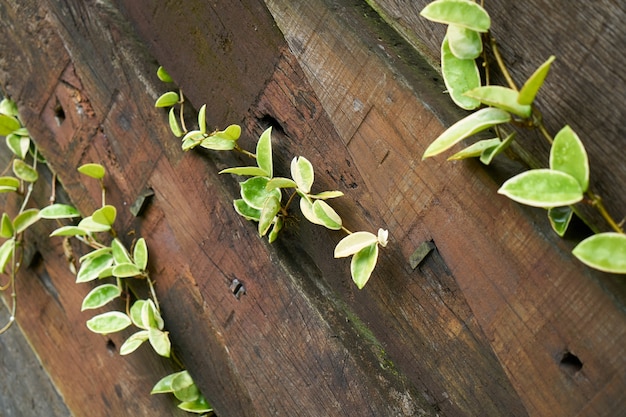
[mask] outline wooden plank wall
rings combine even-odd
[[[176,350],[220,416],[436,416],[587,416],[618,415],[625,407],[626,286],[620,278],[583,269],[569,254],[573,243],[553,237],[540,211],[527,210],[495,195],[499,177],[519,168],[503,161],[490,171],[472,163],[421,162],[422,149],[459,114],[446,101],[438,75],[428,63],[438,41],[423,22],[413,24],[421,3],[376,3],[378,13],[360,2],[258,0],[174,2],[49,0],[0,6],[0,86],[19,103],[23,118],[73,203],[86,214],[98,205],[99,189],[74,173],[79,164],[97,160],[108,167],[109,202],[126,208],[148,187],[155,194],[141,218],[121,208],[117,228],[147,237],[158,292]],[[207,152],[183,153],[165,125],[165,113],[153,109],[152,102],[163,90],[154,75],[158,62],[166,66],[196,108],[208,102],[208,124],[218,127],[240,122],[244,127],[243,143],[252,148],[260,131],[273,125],[276,171],[286,173],[292,156],[304,155],[314,163],[318,189],[340,189],[347,194],[335,204],[351,230],[390,229],[391,239],[367,288],[359,292],[350,281],[348,262],[332,259],[332,249],[341,236],[300,220],[272,245],[257,237],[254,226],[235,215],[230,201],[238,194],[236,179],[216,175],[221,168],[246,162],[234,156]],[[82,326],[88,315],[79,313],[80,300],[89,289],[73,284],[58,243],[47,239],[43,224],[33,239],[39,258],[20,281],[20,325],[73,415],[135,415],[173,415],[168,397],[146,395],[153,383],[173,368],[144,350],[123,359],[116,352],[124,338],[90,335]],[[437,248],[414,270],[407,259],[423,241],[433,241]],[[616,147],[606,161],[620,172],[619,139],[600,146]],[[235,277],[244,283],[247,293],[237,300],[228,288]],[[424,59],[394,28],[426,46]],[[537,65],[544,57],[522,48],[529,55],[520,72]],[[64,122],[56,124],[57,106],[64,108]],[[503,51],[510,54],[518,44],[503,42]],[[496,21],[506,3],[494,3]],[[527,20],[501,20],[515,27]],[[41,189],[38,197],[45,202],[50,191]],[[585,119],[573,119],[594,133]],[[605,123],[600,129],[624,129]]]

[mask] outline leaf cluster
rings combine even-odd
[[[498,52],[496,44],[489,32],[491,21],[487,11],[479,4],[470,0],[435,0],[422,10],[421,15],[429,20],[447,25],[447,32],[442,42],[441,57],[441,67],[446,87],[453,102],[463,109],[476,111],[453,124],[431,143],[424,152],[423,159],[438,155],[478,133],[493,129],[497,132],[495,138],[479,140],[447,158],[453,160],[478,157],[481,162],[488,165],[516,139],[516,133],[506,133],[502,126],[508,124],[539,129],[551,144],[549,168],[529,170],[506,181],[497,192],[519,203],[547,209],[548,218],[555,232],[560,236],[564,235],[576,210],[575,204],[588,201],[597,207],[614,231],[595,235],[582,241],[573,251],[574,256],[589,266],[603,271],[626,274],[626,238],[621,227],[606,212],[599,197],[589,190],[589,164],[586,151],[581,140],[571,127],[565,125],[553,139],[544,128],[541,115],[534,105],[535,99],[549,72],[555,57],[551,56],[530,76],[520,89],[516,87]],[[483,85],[477,60],[481,57],[488,71],[488,61],[482,44],[484,39],[489,40],[496,60],[509,86]]]

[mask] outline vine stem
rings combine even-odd
[[[250,152],[242,148],[237,144],[235,144],[234,150],[235,150],[241,153],[254,159],[258,158],[257,157],[256,154]]]
[[[516,91],[520,91],[519,90],[507,68],[501,55],[499,51],[495,37],[488,35],[493,54],[497,62],[499,68],[506,80],[510,88]]]
[[[588,195],[591,201],[591,205],[596,208],[601,215],[604,219],[615,232],[622,234],[624,234],[624,230],[622,228],[612,217],[608,212],[602,201],[602,198],[591,191],[587,191],[587,195]]]

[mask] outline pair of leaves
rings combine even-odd
[[[197,387],[188,371],[184,370],[167,376],[158,381],[151,391],[151,394],[166,393],[172,393],[181,403],[177,406],[186,411],[200,414],[212,411],[212,408],[206,399],[202,395]]]
[[[130,315],[131,320],[134,325],[142,329],[129,337],[123,344],[120,349],[120,355],[126,355],[132,353],[142,345],[145,341],[149,341],[155,352],[164,357],[169,357],[171,353],[171,344],[168,332],[164,331],[164,321],[161,316],[153,301],[149,299],[145,300],[137,300],[131,308]]]
[[[106,247],[95,250],[81,257],[79,261],[81,265],[77,274],[76,283],[88,282],[100,278],[112,276],[119,278],[124,278],[140,276],[144,276],[147,267],[148,255],[145,239],[141,238],[136,242],[134,249],[132,258],[127,250],[119,239],[115,238],[111,243],[111,247]],[[86,308],[97,308],[98,306]]]
[[[257,166],[239,167],[228,168],[220,171],[220,174],[226,173],[244,176],[257,176],[269,179],[273,178],[272,140],[271,135],[272,128],[270,127],[263,132],[260,137],[256,147],[256,158]]]
[[[362,289],[368,281],[376,265],[378,257],[379,245],[385,247],[388,242],[388,230],[379,229],[377,236],[372,233],[363,231],[350,234],[341,240],[337,245],[334,252],[334,257],[338,258],[352,256],[351,265],[351,273],[353,280],[359,289]]]

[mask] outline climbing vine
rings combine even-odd
[[[488,129],[495,131],[495,138],[479,140],[451,156],[449,160],[477,157],[487,165],[516,139],[516,132],[507,130],[506,125],[539,130],[551,146],[548,168],[532,169],[515,176],[503,183],[498,192],[519,203],[545,209],[552,228],[561,238],[565,234],[573,215],[579,211],[575,204],[584,203],[595,207],[607,223],[611,231],[594,234],[580,242],[573,250],[573,255],[588,266],[602,271],[626,274],[626,237],[621,224],[614,220],[606,209],[600,197],[589,188],[590,169],[587,154],[582,141],[570,126],[565,126],[553,137],[544,126],[542,114],[534,103],[555,59],[552,55],[518,88],[498,50],[497,43],[490,30],[491,18],[483,6],[471,0],[435,0],[422,10],[421,15],[429,20],[448,25],[441,47],[441,69],[447,90],[454,103],[464,110],[477,110],[450,126],[424,150],[423,159],[441,154],[460,142]],[[493,60],[507,82],[507,86],[491,85]],[[482,44],[489,44],[490,57]],[[484,65],[484,83],[479,68]]]
[[[351,257],[351,276],[358,288],[362,289],[368,281],[377,263],[379,248],[387,246],[388,236],[387,230],[379,229],[377,234],[365,231],[352,232],[344,227],[342,218],[326,201],[344,195],[339,191],[326,191],[311,193],[314,182],[314,169],[310,161],[301,155],[292,160],[290,168],[291,178],[278,177],[274,176],[271,129],[270,127],[261,134],[254,153],[241,148],[238,143],[241,132],[240,125],[230,125],[225,130],[208,132],[206,126],[206,104],[199,109],[197,120],[198,129],[187,130],[184,116],[185,102],[183,92],[169,91],[160,96],[155,103],[156,107],[169,108],[169,126],[174,135],[182,138],[182,149],[186,151],[199,147],[217,151],[237,151],[255,160],[255,166],[233,167],[222,170],[219,174],[231,174],[248,178],[240,184],[240,198],[233,200],[234,210],[244,218],[258,223],[258,232],[260,236],[267,236],[270,243],[275,241],[284,226],[288,211],[295,198],[299,198],[299,208],[305,218],[312,223],[334,230],[342,231],[347,234],[336,246],[334,252],[335,258]],[[173,81],[162,66],[157,71],[158,77],[164,82],[170,83]]]

